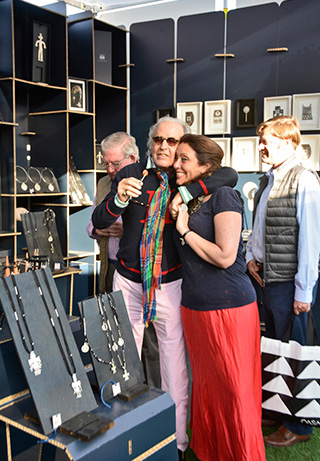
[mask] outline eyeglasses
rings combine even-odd
[[[122,163],[125,159],[127,157],[125,157],[120,161],[118,162],[104,163],[105,170],[106,169],[112,168],[114,170],[118,170],[120,167]]]
[[[172,147],[176,146],[179,141],[173,137],[165,138],[161,136],[156,136],[152,138],[155,144],[160,145],[165,141],[166,141],[169,146]]]

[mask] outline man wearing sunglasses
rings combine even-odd
[[[123,236],[121,240],[113,286],[114,290],[121,290],[126,303],[138,351],[141,353],[144,327],[152,322],[156,331],[159,346],[162,389],[170,394],[176,405],[176,434],[179,453],[179,459],[184,459],[184,453],[188,445],[186,430],[188,395],[188,378],[185,359],[185,346],[180,312],[181,294],[181,265],[173,240],[174,221],[170,215],[168,206],[171,199],[178,192],[173,167],[176,149],[180,138],[190,131],[189,125],[170,117],[163,117],[149,129],[147,163],[130,165],[119,171],[112,185],[111,191],[95,210],[92,217],[95,228],[104,228],[110,226],[121,214],[123,221]],[[229,185],[234,187],[237,181],[237,174],[233,169],[225,167],[220,169],[204,180],[186,187],[179,188],[179,192],[185,202],[200,195],[206,195],[222,185]]]

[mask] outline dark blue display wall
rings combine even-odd
[[[163,108],[167,109],[173,107],[173,64],[165,61],[174,57],[174,24],[172,19],[133,24],[130,30],[130,62],[135,65],[131,69],[131,134],[136,137],[142,159],[146,150],[146,144],[149,128],[156,120],[156,110]]]
[[[223,53],[224,41],[224,28],[225,16],[223,12],[217,12],[188,16],[179,18],[177,28],[178,33],[177,38],[177,57],[185,60],[178,63],[177,82],[177,102],[201,101],[210,100],[218,100],[223,99],[223,74],[224,64],[223,59],[214,57],[214,53]]]

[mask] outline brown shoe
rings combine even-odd
[[[279,421],[270,420],[266,419],[262,419],[262,426],[265,427],[279,427],[281,424],[281,422]]]
[[[310,439],[310,435],[302,435],[296,434],[292,432],[283,426],[281,426],[277,431],[268,436],[265,436],[264,439],[265,445],[272,447],[287,447],[295,444],[299,442],[305,442]]]

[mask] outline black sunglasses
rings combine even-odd
[[[165,138],[161,136],[156,136],[152,138],[155,144],[161,145],[164,142],[162,141],[166,141],[169,146],[172,147],[176,146],[176,144],[180,141],[172,137],[166,138]]]

